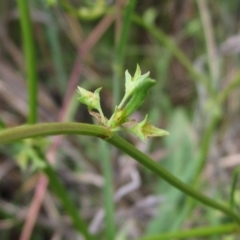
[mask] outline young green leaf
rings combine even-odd
[[[125,76],[126,76],[125,83],[125,91],[128,96],[132,95],[138,86],[147,79],[150,73],[150,72],[145,73],[147,74],[141,75],[141,70],[138,64],[134,75],[132,78],[131,75],[127,72],[129,71],[126,71]]]
[[[101,119],[101,123],[105,125],[106,123],[106,119],[102,111],[100,103],[100,99],[99,92],[100,92],[102,88],[99,88],[94,91],[94,93],[91,92],[84,89],[85,88],[78,87],[78,91],[80,94],[80,98],[77,99],[83,104],[87,105],[89,111],[93,110],[91,109],[95,109],[100,113]],[[99,119],[97,119],[98,121],[99,123]]]
[[[152,125],[148,122],[147,121],[148,115],[146,115],[145,119],[141,122],[136,124],[136,125],[130,128],[129,127],[129,131],[136,135],[138,137],[144,142],[146,143],[148,137],[159,137],[168,135],[170,134],[166,131],[162,129],[156,127]]]
[[[101,88],[96,89],[94,93],[91,92],[84,89],[85,88],[78,87],[78,92],[80,93],[80,97],[78,99],[81,103],[87,105],[89,110],[95,109],[99,111],[100,107],[100,100],[99,93],[101,90]]]
[[[155,85],[155,80],[154,80],[150,78],[147,78],[140,82],[135,86],[134,93],[132,97],[125,107],[125,113],[127,116],[127,117],[129,116],[136,110],[141,106],[148,93],[149,89],[154,85]]]
[[[128,70],[126,70],[125,75],[125,94],[120,104],[119,103],[119,107],[121,110],[123,106],[129,97],[133,95],[139,87],[143,83],[148,80],[149,72],[143,75],[141,75],[141,71],[139,65],[137,65],[137,68],[135,73],[133,77],[129,74]]]

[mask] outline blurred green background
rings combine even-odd
[[[169,137],[150,139],[146,145],[132,135],[122,133],[123,137],[179,178],[214,199],[225,202],[229,200],[233,172],[240,163],[240,105],[239,96],[240,72],[239,68],[240,38],[239,31],[240,1],[176,0],[149,1],[105,0],[34,0],[26,2],[30,10],[35,53],[36,73],[38,84],[38,122],[72,121],[94,123],[85,106],[79,104],[77,100],[76,87],[80,86],[91,91],[103,86],[100,96],[104,112],[108,118],[124,93],[124,73],[127,68],[132,75],[138,63],[143,73],[150,71],[150,77],[156,80],[156,85],[151,89],[145,102],[132,118],[140,121],[147,114],[153,124],[170,132]],[[108,239],[112,235],[117,240],[138,239],[149,236],[173,231],[229,223],[229,219],[219,212],[202,206],[140,166],[131,158],[91,137],[78,136],[58,138],[54,137],[0,147],[0,240],[82,239],[72,225],[67,214],[51,190],[47,189],[44,193],[41,202],[37,203],[36,189],[41,188],[40,162],[34,154],[29,162],[29,153],[36,145],[41,146],[46,157],[55,163],[55,169],[82,217],[87,223],[91,232],[97,235],[99,239]],[[2,128],[20,125],[27,122],[29,103],[22,35],[17,2],[12,0],[0,0],[0,119]],[[222,239],[226,240],[239,239],[235,232],[224,235],[190,239]],[[114,213],[114,223],[104,219],[104,210]],[[240,202],[240,191],[236,188],[236,203]],[[27,226],[27,222],[34,222],[36,217],[36,224],[34,228]],[[40,207],[40,211],[29,211],[30,206]],[[28,238],[23,236],[24,231],[29,233]]]

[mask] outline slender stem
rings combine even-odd
[[[101,145],[102,154],[103,158],[101,163],[105,179],[104,192],[105,216],[106,222],[105,220],[106,228],[106,234],[105,239],[114,239],[115,233],[114,211],[113,190],[113,178],[111,172],[111,166],[109,156],[110,153],[107,148],[105,143]],[[116,52],[115,65],[116,68],[114,72],[113,83],[114,100],[115,104],[114,105],[118,104],[120,97],[120,79],[122,70],[122,66],[125,53],[125,49],[127,41],[129,31],[130,27],[131,19],[130,15],[134,9],[134,7],[136,0],[130,0],[124,16],[124,24],[121,33],[121,35],[117,50]],[[111,124],[114,119],[114,113],[106,125],[111,126]]]
[[[26,64],[26,70],[28,85],[28,100],[29,104],[28,121],[29,124],[33,124],[37,122],[37,77],[36,60],[34,44],[33,35],[32,31],[30,15],[29,6],[28,0],[17,0],[19,12],[20,14],[20,22],[22,34],[22,38],[25,58]]]
[[[111,138],[107,139],[107,141],[132,157],[141,164],[155,173],[166,181],[173,186],[186,194],[194,198],[203,204],[221,211],[232,217],[236,221],[240,224],[240,216],[239,216],[227,206],[207,197],[190,186],[190,185],[186,184],[173,175],[160,165],[144,154],[120,137],[118,135],[114,134]]]
[[[208,64],[210,72],[212,83],[216,82],[217,78],[218,78],[219,68],[219,59],[217,56],[217,50],[216,43],[214,35],[214,30],[213,25],[211,20],[211,16],[209,10],[208,5],[206,0],[197,0],[197,4],[199,9],[200,16],[202,24],[202,27],[205,37],[206,46],[208,59]]]
[[[107,123],[107,121],[105,117],[101,108],[101,106],[98,110],[100,114],[101,118],[101,119],[105,126]]]
[[[99,142],[100,150],[99,152],[101,156],[101,166],[104,177],[103,198],[104,202],[105,214],[105,233],[106,231],[105,238],[108,239],[114,239],[115,237],[115,228],[114,211],[113,190],[113,180],[110,155],[109,147],[108,147],[106,142],[101,141]]]
[[[45,0],[41,0],[40,3],[41,4],[43,9],[47,16],[47,17],[51,23],[52,24],[47,24],[45,25],[46,33],[49,43],[51,55],[53,61],[56,78],[57,82],[56,87],[61,91],[59,92],[64,93],[66,88],[67,78],[66,72],[63,59],[63,53],[61,47],[59,33],[59,31],[56,25],[56,20],[54,17],[54,13],[47,5]]]
[[[120,110],[123,106],[129,96],[125,94],[122,100],[119,105],[119,106],[116,107],[113,114],[112,115],[109,120],[107,124],[108,127],[111,127],[114,120],[115,116],[118,112],[118,110]]]
[[[16,127],[0,131],[0,144],[13,142],[21,139],[45,136],[65,134],[77,134],[94,136],[99,137],[107,141],[133,158],[141,164],[153,172],[173,186],[188,195],[194,198],[203,204],[221,211],[226,214],[230,216],[237,222],[240,224],[240,216],[227,206],[207,197],[196,190],[187,184],[184,183],[146,155],[138,150],[132,145],[117,135],[112,133],[106,128],[99,126],[92,125],[88,124],[78,123],[47,123],[43,124],[39,124],[31,126],[24,126]]]
[[[129,98],[130,94],[126,94],[126,92],[123,98],[118,107],[120,109],[123,107],[128,98]]]
[[[237,88],[240,84],[240,71],[237,71],[237,72],[234,78],[231,82],[222,92],[218,94],[217,99],[219,102],[219,104],[222,104],[228,97],[232,92],[232,91],[237,89]]]
[[[238,166],[234,171],[232,179],[231,189],[230,196],[230,206],[234,211],[234,208],[236,204],[234,197],[235,197],[235,193],[237,185],[237,181],[239,176],[240,170],[240,166]]]
[[[136,0],[129,0],[127,5],[124,11],[123,19],[123,23],[120,36],[120,40],[119,38],[116,50],[116,56],[114,64],[114,78],[113,82],[114,102],[114,106],[118,105],[118,103],[120,99],[121,80],[120,80],[122,72],[122,67],[125,55],[127,43],[128,38],[132,20],[132,16],[134,13],[135,6],[136,4]]]
[[[206,88],[211,95],[215,94],[213,91],[212,87],[207,77],[202,74],[198,73],[191,62],[182,50],[175,44],[173,40],[169,37],[160,29],[153,25],[146,24],[142,19],[142,18],[137,15],[134,15],[133,20],[136,23],[146,29],[147,29],[150,34],[154,37],[165,47],[172,53],[185,68],[188,72],[189,74],[192,78],[192,80],[201,83]]]
[[[37,124],[32,126],[30,125],[25,125],[17,127],[10,128],[0,131],[0,144],[3,144],[12,142],[17,141],[22,139],[38,137],[57,135],[85,135],[99,137],[105,139],[103,138],[108,138],[111,136],[111,132],[107,129],[103,127],[99,126],[81,123],[44,123],[40,124]]]
[[[180,239],[186,238],[186,239],[199,237],[214,236],[222,234],[239,232],[239,226],[235,224],[225,224],[227,225],[222,225],[214,227],[209,227],[199,228],[182,231],[166,233],[164,233],[160,235],[143,237],[137,240],[156,240],[175,239]]]
[[[59,198],[63,206],[68,212],[72,219],[73,224],[78,231],[84,236],[86,240],[93,240],[94,238],[88,231],[88,229],[83,219],[81,219],[80,215],[69,196],[64,186],[60,180],[57,174],[52,168],[50,164],[46,161],[47,167],[43,169],[43,171],[48,177],[50,184],[50,185],[55,192],[55,193]]]
[[[193,184],[191,185],[196,186],[197,183],[199,179],[199,177],[203,170],[206,164],[207,158],[211,144],[211,141],[215,130],[217,125],[219,122],[219,116],[217,115],[213,115],[215,116],[211,116],[210,122],[205,132],[202,140],[200,156],[199,157],[198,164],[195,177],[194,176]]]

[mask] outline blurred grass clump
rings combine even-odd
[[[240,101],[240,76],[239,65],[240,39],[238,28],[240,4],[236,1],[216,1],[198,0],[173,1],[100,0],[90,1],[59,0],[54,1],[40,0],[28,1],[1,0],[0,5],[0,129],[9,128],[27,123],[34,124],[41,122],[75,122],[94,123],[85,107],[78,103],[76,89],[78,85],[91,91],[101,87],[101,105],[106,117],[110,116],[124,92],[124,73],[127,68],[132,76],[138,63],[143,73],[150,71],[157,83],[150,91],[144,104],[131,117],[140,122],[146,114],[153,124],[170,132],[170,136],[150,140],[145,144],[134,136],[123,133],[124,138],[185,183],[212,198],[230,206],[239,216],[239,190],[238,177],[240,158]],[[78,136],[54,137],[0,146],[0,240],[20,239],[24,240],[65,239],[98,239],[116,240],[139,239],[145,240],[162,239],[239,239],[239,228],[230,217],[212,209],[204,207],[148,170],[141,167],[129,156],[92,137]],[[50,164],[43,170],[38,166],[46,163],[46,158]],[[24,170],[16,163],[24,159]]]

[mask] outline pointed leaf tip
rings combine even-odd
[[[99,111],[101,107],[100,106],[100,100],[99,93],[101,90],[101,88],[96,89],[93,93],[84,89],[85,88],[78,87],[78,92],[80,95],[80,97],[78,99],[81,103],[87,105],[89,110],[95,109]]]
[[[146,143],[147,139],[150,137],[160,137],[169,135],[170,134],[166,131],[162,129],[156,127],[152,125],[148,122],[147,121],[148,115],[146,115],[143,121],[136,124],[134,127],[130,128],[129,129],[129,130],[142,140],[142,141]]]

